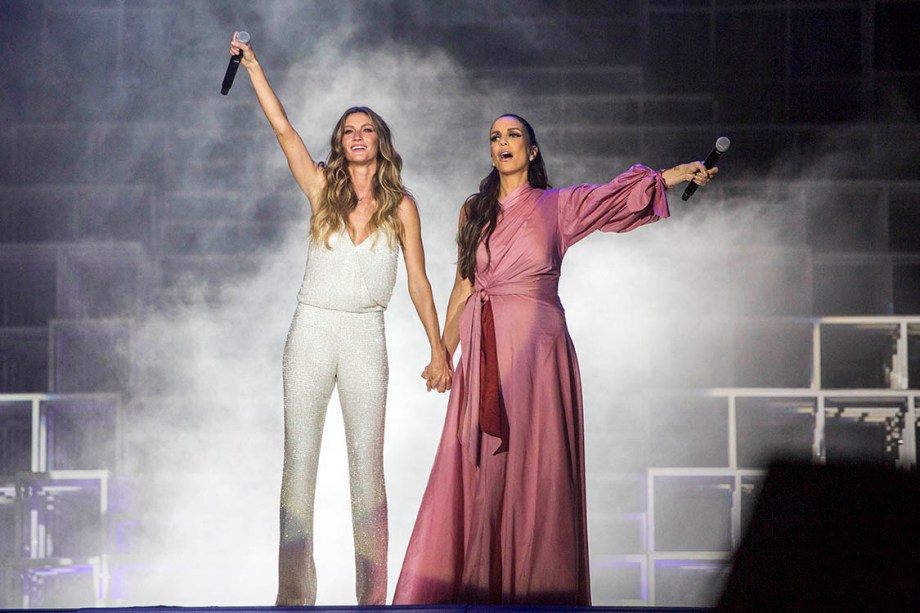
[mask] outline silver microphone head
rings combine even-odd
[[[245,31],[241,31],[237,32],[237,42],[244,43],[249,43],[251,38],[249,33]]]
[[[720,136],[717,140],[715,144],[715,149],[721,154],[728,150],[730,146],[730,139],[724,136]]]

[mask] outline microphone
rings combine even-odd
[[[710,169],[716,165],[722,153],[728,150],[730,146],[730,139],[721,135],[717,140],[713,149],[703,163],[706,169]],[[686,187],[684,192],[681,197],[686,202],[695,192],[700,185],[691,181]]]
[[[243,56],[243,52],[241,50],[238,54],[231,56],[221,87],[221,95],[227,95],[232,85],[241,60]],[[242,43],[248,43],[250,40],[249,32],[241,31],[236,34],[237,40]]]

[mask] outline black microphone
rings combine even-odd
[[[718,138],[713,149],[703,163],[706,169],[710,169],[716,165],[722,153],[728,150],[730,146],[730,142],[729,138],[723,136]],[[681,197],[686,202],[695,192],[700,185],[691,181],[686,187],[684,192]]]
[[[238,54],[231,56],[221,87],[221,95],[227,95],[232,85],[241,60],[243,56],[243,52],[241,50]],[[237,41],[243,43],[248,43],[250,40],[249,32],[241,31],[236,34]]]

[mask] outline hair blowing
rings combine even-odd
[[[378,228],[384,231],[390,243],[394,238],[401,241],[403,229],[397,214],[398,205],[404,197],[411,196],[401,180],[402,158],[394,148],[391,131],[382,117],[368,107],[356,106],[346,110],[338,121],[332,133],[330,152],[325,164],[325,183],[316,212],[311,221],[311,240],[315,243],[321,242],[329,249],[329,236],[347,227],[348,214],[358,205],[358,198],[350,177],[343,141],[345,122],[350,115],[357,113],[367,113],[378,137],[377,167],[371,187],[377,206],[368,223],[369,232],[373,235]]]
[[[501,208],[498,199],[500,184],[499,171],[494,167],[480,183],[478,192],[469,196],[463,206],[465,219],[458,233],[459,256],[458,265],[461,276],[473,283],[475,279],[477,249],[480,243],[484,242],[488,258],[486,268],[491,264],[491,254],[489,242],[495,228]],[[543,158],[532,126],[523,118],[514,114],[503,114],[498,118],[507,117],[514,118],[522,124],[527,134],[527,147],[538,146],[537,155],[529,163],[527,169],[527,179],[530,186],[537,189],[545,189],[550,188]]]

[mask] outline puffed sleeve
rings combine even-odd
[[[634,165],[627,171],[619,175],[607,184],[595,185],[579,185],[560,190],[558,203],[559,227],[566,247],[570,246],[596,230],[607,232],[625,232],[669,216],[669,211],[665,185],[660,172],[641,165]]]

